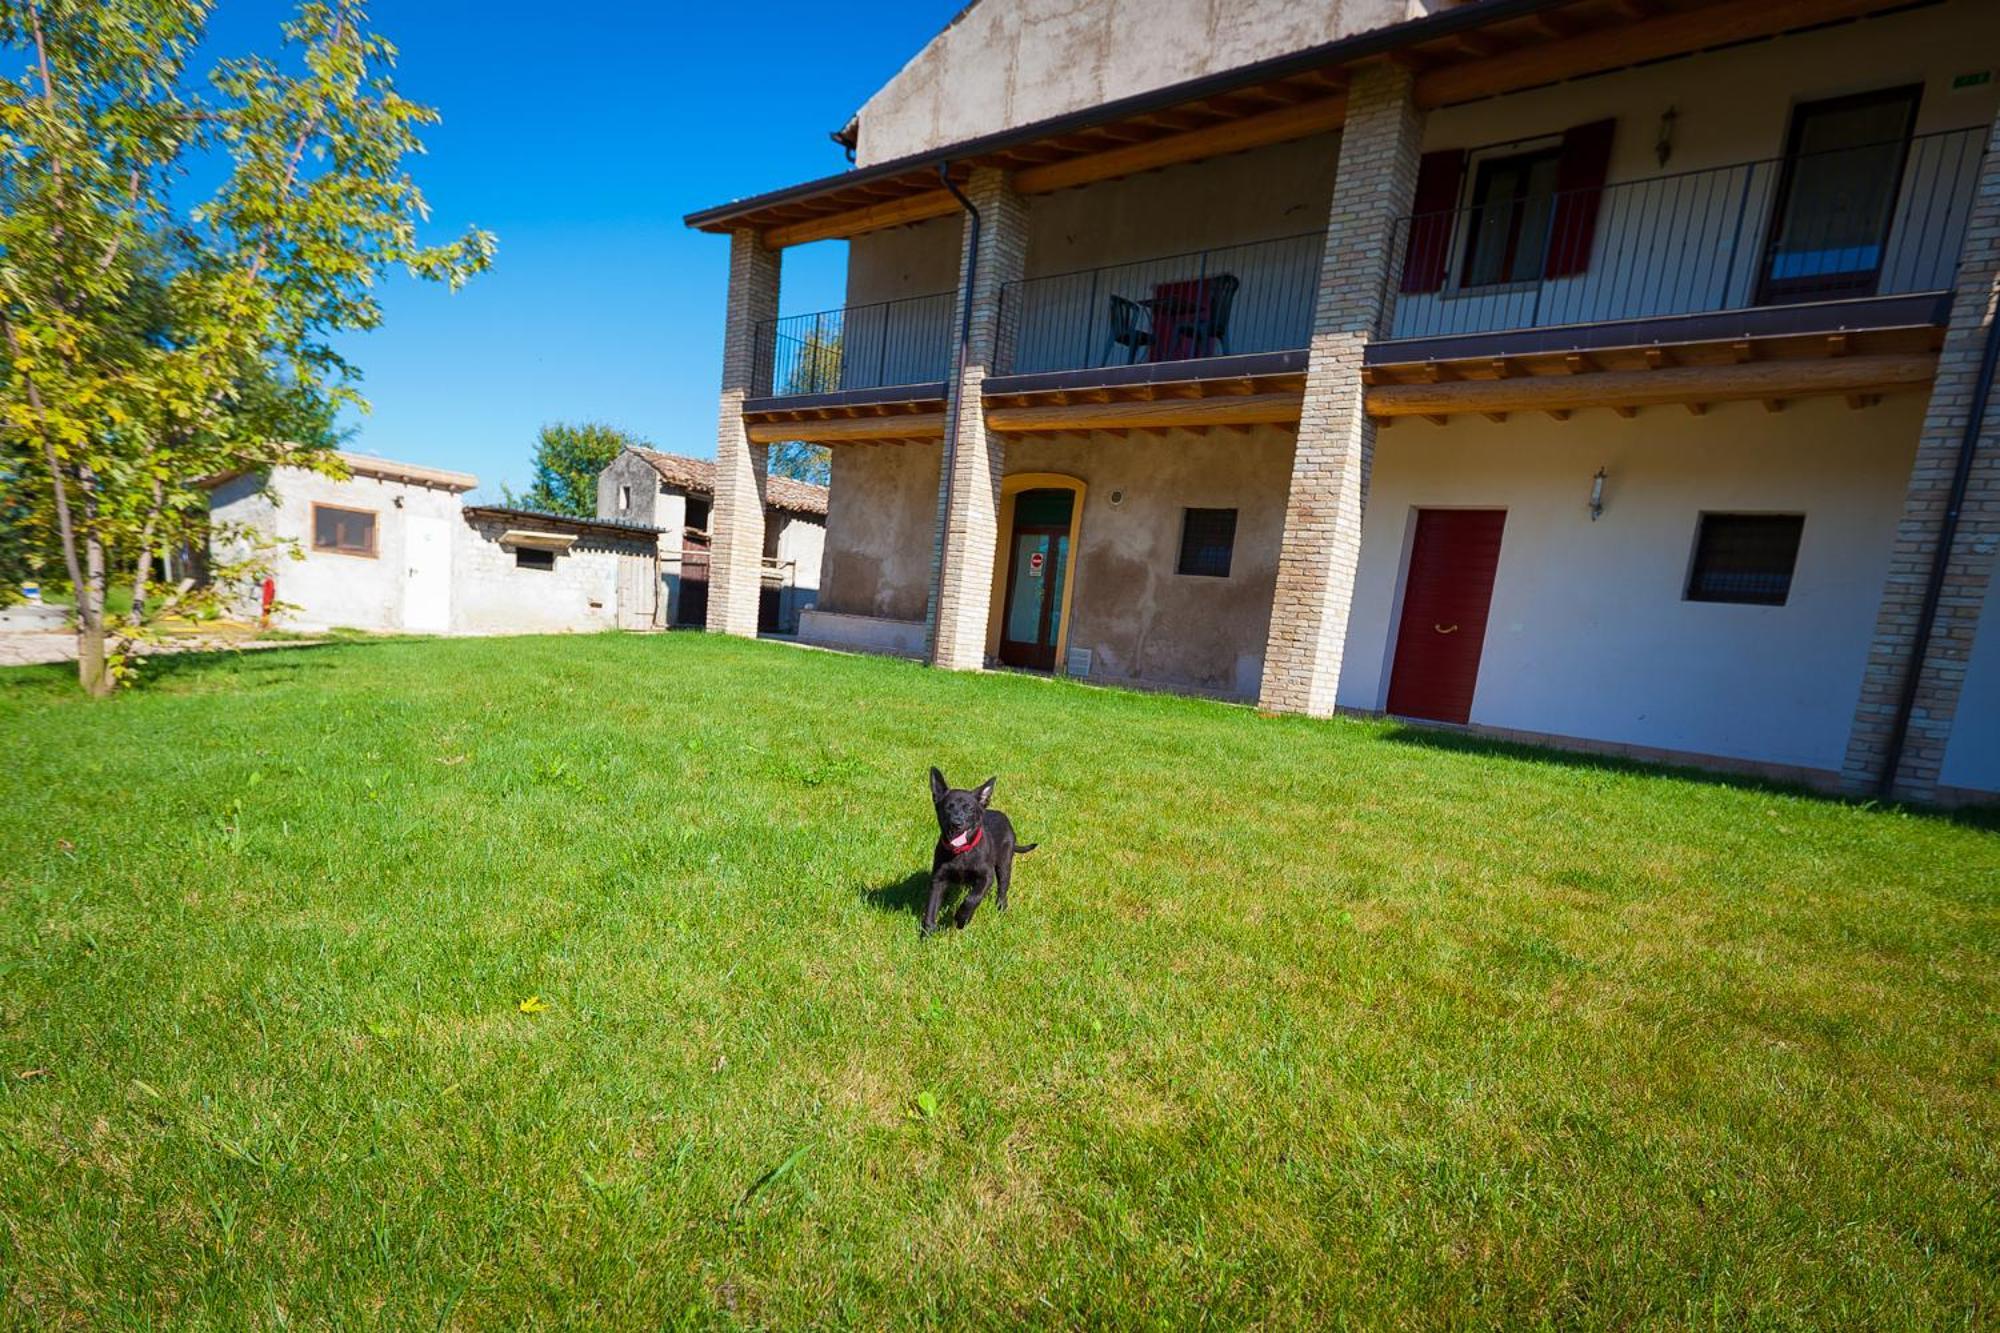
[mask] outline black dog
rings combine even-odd
[[[1033,851],[1038,844],[1016,845],[1013,826],[1005,814],[988,808],[997,778],[988,780],[975,791],[951,789],[939,769],[930,769],[930,785],[941,834],[935,848],[929,900],[921,928],[924,935],[933,933],[947,887],[954,883],[970,886],[954,918],[958,929],[967,927],[990,885],[997,881],[997,907],[1006,910],[1014,855]]]

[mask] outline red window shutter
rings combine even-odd
[[[1553,215],[1544,278],[1557,278],[1583,273],[1588,267],[1608,168],[1615,121],[1608,119],[1572,128],[1564,133],[1557,168],[1555,187],[1557,194]]]
[[[1405,293],[1429,293],[1441,289],[1447,270],[1455,207],[1465,159],[1465,150],[1453,149],[1423,154],[1420,162],[1402,272],[1401,291]]]

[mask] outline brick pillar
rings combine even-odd
[[[757,628],[763,546],[767,448],[749,441],[741,413],[745,398],[769,392],[770,385],[756,383],[760,373],[768,378],[769,366],[758,366],[756,327],[777,317],[781,253],[765,247],[754,231],[732,232],[713,502],[709,522],[711,545],[707,630],[754,638]]]
[[[1906,494],[1843,767],[1843,785],[1857,794],[1872,793],[1881,777],[1918,630],[1920,614],[1954,473],[1970,416],[1975,382],[2000,295],[2000,120],[1991,128],[1961,251],[1949,323]],[[1923,801],[1934,795],[2000,540],[2000,395],[1988,402],[1918,685],[1894,788],[1898,798]]]
[[[1334,710],[1359,551],[1376,427],[1364,411],[1362,349],[1379,328],[1400,278],[1402,254],[1392,235],[1395,223],[1413,204],[1423,121],[1411,98],[1411,72],[1402,66],[1382,62],[1357,69],[1351,79],[1326,243],[1319,277],[1308,368],[1260,692],[1261,709],[1326,717]]]
[[[956,409],[956,437],[944,440],[927,622],[929,657],[934,666],[973,671],[983,667],[998,532],[997,519],[1004,463],[1004,440],[985,426],[981,385],[1004,349],[1000,302],[1001,287],[1023,275],[1026,248],[1026,205],[1000,170],[981,168],[974,171],[964,191],[981,214],[976,271],[970,292],[962,289],[963,261],[972,237],[968,218],[961,247],[961,283],[951,329],[955,340],[967,301],[971,311],[970,336],[964,366],[948,389],[947,421]]]

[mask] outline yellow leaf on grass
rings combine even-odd
[[[520,1001],[518,1007],[520,1012],[532,1014],[545,1011],[547,1007],[539,996],[530,996]]]

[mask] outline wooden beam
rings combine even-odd
[[[766,444],[800,440],[817,443],[839,443],[875,439],[942,439],[945,416],[941,411],[884,418],[844,418],[809,422],[754,421],[746,423],[746,435],[753,443]]]
[[[1303,395],[1293,394],[1261,394],[1257,395],[1101,403],[1074,403],[1064,406],[1041,404],[1018,407],[986,407],[985,418],[989,430],[1012,433],[1053,429],[1068,431],[1123,429],[1167,429],[1200,425],[1252,425],[1297,421]]]
[[[1684,405],[1691,415],[1699,417],[1706,414],[1709,404],[1703,401],[1688,401]]]
[[[1663,403],[1701,403],[1799,397],[1817,394],[1878,392],[1921,386],[1935,377],[1936,358],[1922,353],[1847,357],[1836,360],[1761,361],[1743,365],[1681,366],[1639,371],[1609,371],[1589,376],[1537,376],[1500,381],[1466,380],[1432,385],[1415,383],[1374,386],[1366,391],[1368,412],[1377,415],[1426,415],[1441,412],[1532,411],[1618,405],[1633,407]]]
[[[1019,171],[1014,178],[1015,188],[1023,194],[1042,193],[1200,159],[1298,139],[1339,128],[1345,122],[1346,98],[1340,94],[1116,149]]]
[[[1894,7],[1895,0],[1760,0],[1756,3],[1727,0],[1698,9],[1653,17],[1555,41],[1537,42],[1513,52],[1423,72],[1415,81],[1417,105],[1429,109],[1733,43],[1758,39],[1791,29],[1860,16]]]
[[[1568,420],[1571,415],[1571,409],[1545,409],[1550,418],[1558,422],[1563,422]]]
[[[1638,407],[1620,404],[1611,407],[1615,414],[1624,419],[1631,419],[1636,417],[1638,413]]]
[[[773,250],[825,239],[848,237],[886,228],[949,215],[959,211],[959,205],[946,191],[938,189],[926,192],[768,229],[763,234],[764,245]]]
[[[1764,408],[1767,413],[1775,414],[1780,413],[1784,410],[1787,404],[1787,399],[1773,397],[1762,400]]]
[[[1846,332],[1838,332],[1828,336],[1826,344],[1827,355],[1831,357],[1841,357],[1847,355],[1849,351],[1849,338]]]

